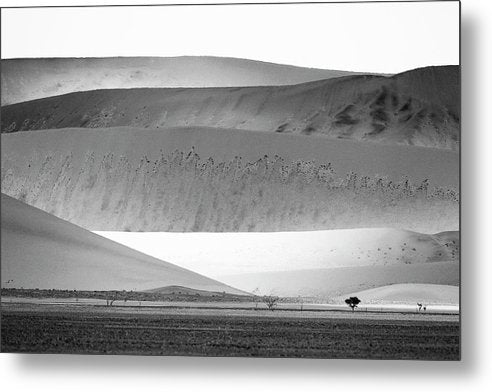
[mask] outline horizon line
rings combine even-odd
[[[150,55],[146,56],[138,55],[133,56],[123,55],[115,55],[113,56],[63,56],[55,57],[51,56],[43,57],[7,57],[9,58],[0,57],[0,61],[17,60],[58,60],[63,59],[84,60],[123,59],[168,59],[191,58],[229,59],[234,60],[238,60],[254,62],[273,65],[305,69],[323,71],[336,71],[361,74],[374,74],[384,76],[391,76],[418,69],[432,67],[461,66],[461,64],[432,64],[422,65],[412,68],[406,68],[397,72],[372,71],[362,70],[351,70],[335,68],[323,68],[275,62],[248,58],[229,56],[203,55],[186,55],[168,56]]]

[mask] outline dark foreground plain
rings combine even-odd
[[[212,356],[343,358],[406,359],[433,360],[460,360],[459,341],[460,332],[458,318],[392,314],[370,315],[366,313],[324,312],[317,315],[312,312],[253,311],[189,310],[135,310],[99,307],[39,306],[35,308],[28,306],[20,308],[2,304],[1,343],[3,352],[97,354]]]

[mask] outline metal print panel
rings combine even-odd
[[[459,2],[417,2],[98,7],[2,8],[1,115],[1,351],[42,353],[460,360],[460,125]],[[31,26],[29,31],[16,28],[19,24]]]

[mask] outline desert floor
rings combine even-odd
[[[2,297],[2,312],[1,339],[3,352],[153,355],[284,357],[331,358],[415,359],[424,360],[460,360],[460,329],[458,314],[419,313],[375,311],[312,310],[281,310],[270,311],[265,309],[196,307],[184,306],[167,307],[145,306],[108,307],[91,304],[50,304],[10,302]]]

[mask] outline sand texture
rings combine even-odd
[[[142,128],[185,127],[208,127],[253,130],[268,132],[326,136],[335,139],[347,139],[369,141],[385,144],[413,145],[457,150],[459,146],[460,126],[460,107],[459,66],[442,66],[417,69],[390,77],[370,75],[359,75],[328,79],[288,86],[232,87],[214,88],[176,88],[104,89],[74,93],[15,104],[2,107],[1,130],[5,132],[75,127],[100,128],[127,126]]]
[[[127,128],[76,129],[24,132],[2,135],[2,192],[90,230],[146,231],[279,231],[382,227],[404,229],[426,233],[458,229],[459,196],[457,192],[459,155],[448,150],[403,146],[384,146],[372,143],[257,132],[195,128],[163,130],[147,130]]]

